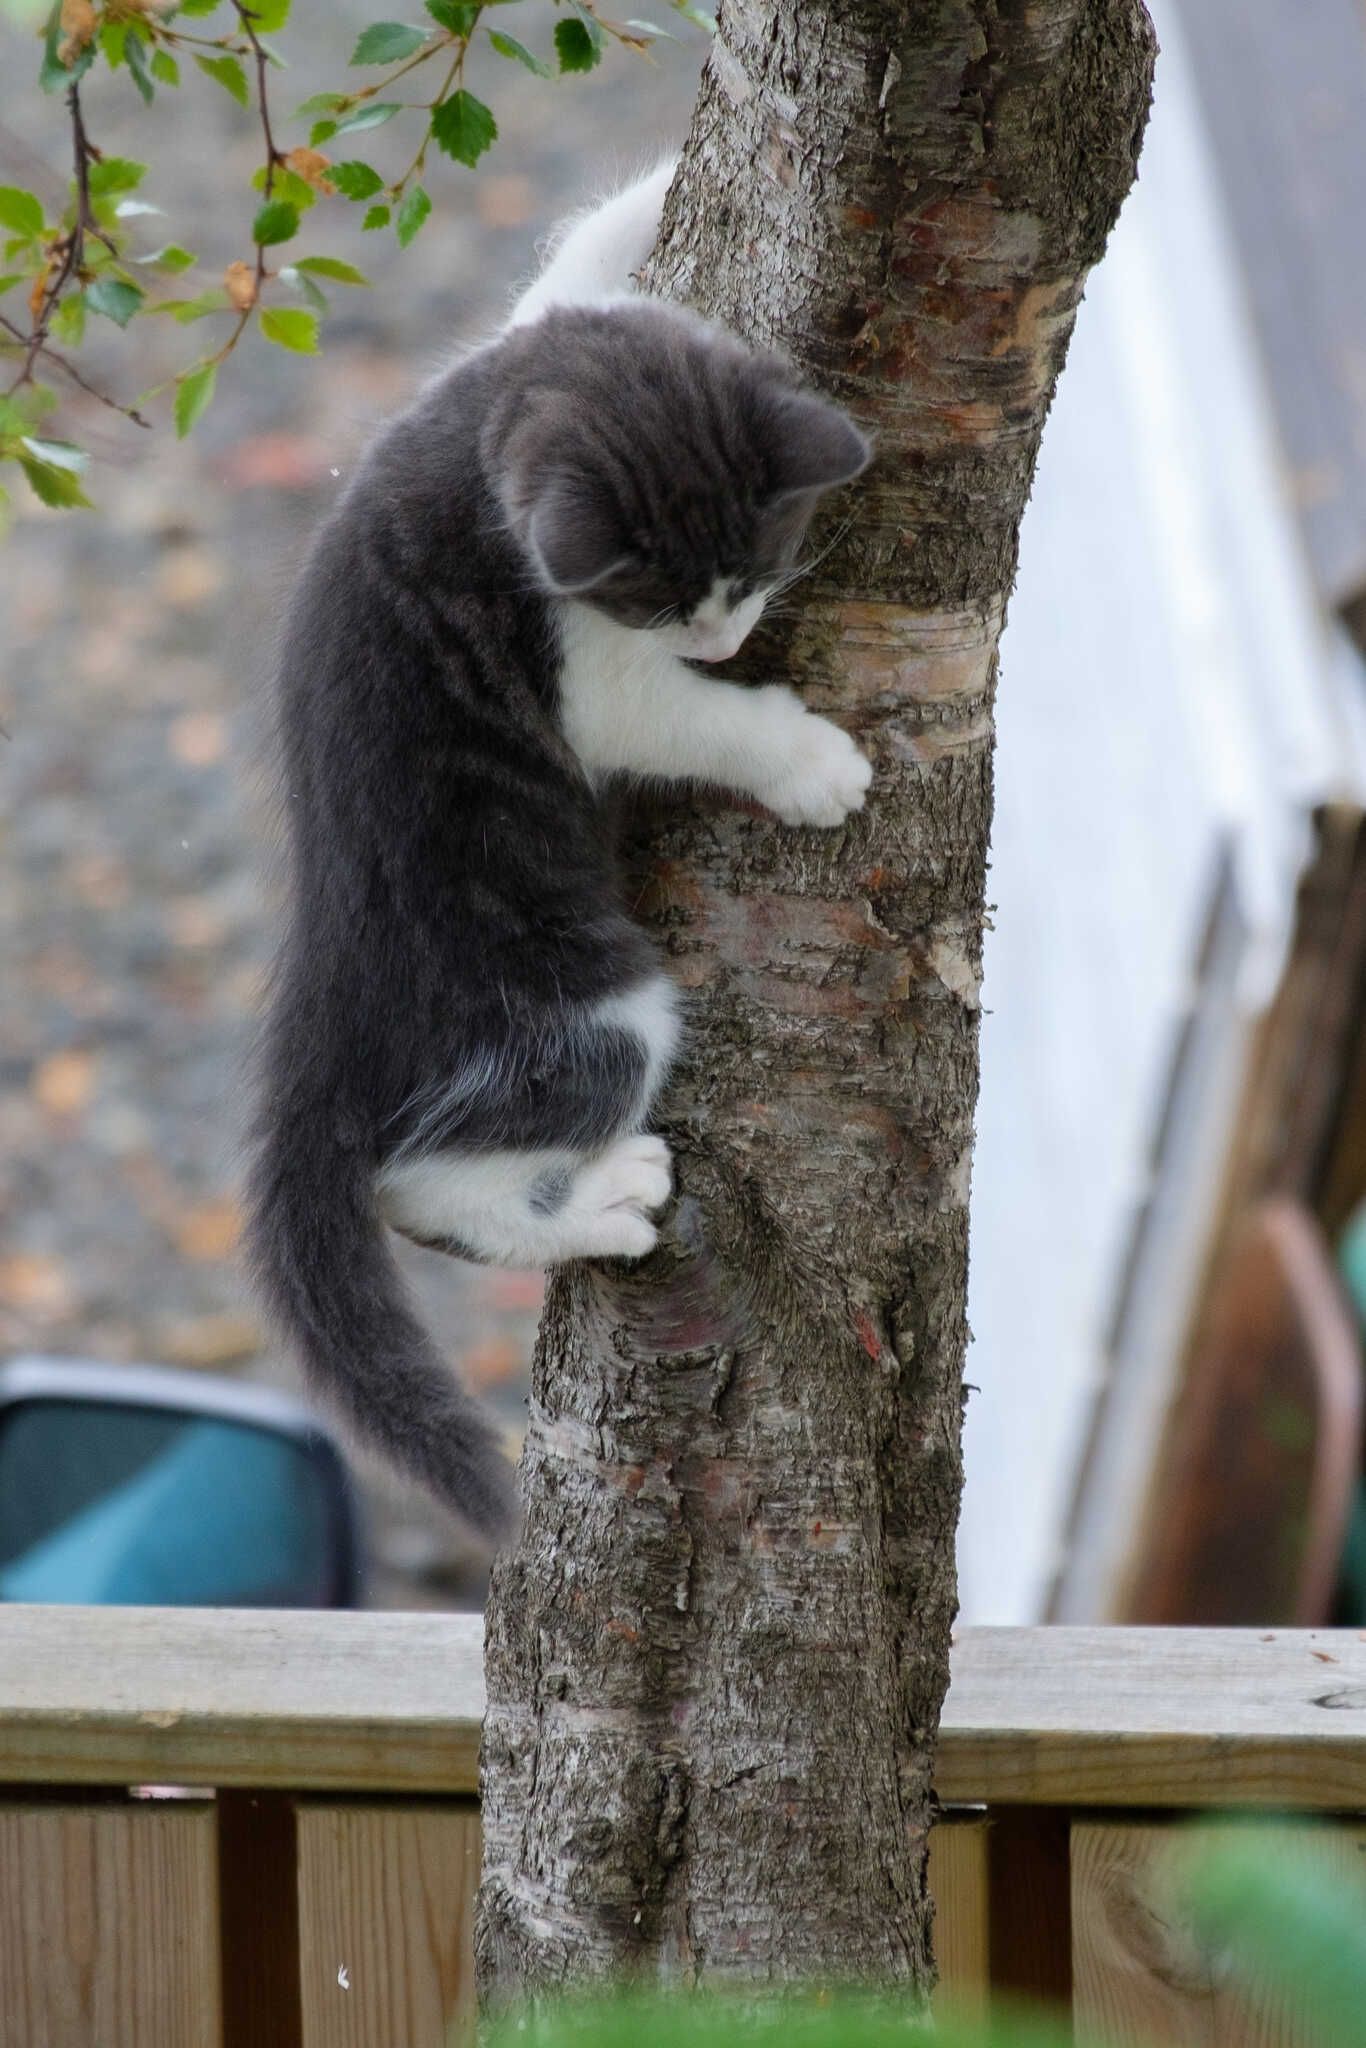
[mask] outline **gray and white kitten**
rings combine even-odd
[[[318,538],[291,607],[280,670],[280,723],[292,873],[291,907],[263,1033],[258,1141],[249,1197],[249,1249],[267,1301],[314,1377],[382,1447],[478,1524],[495,1531],[509,1522],[509,1476],[483,1413],[459,1387],[406,1304],[383,1228],[485,1261],[522,1267],[649,1252],[671,1187],[670,1152],[649,1117],[679,1040],[677,993],[622,903],[605,788],[617,777],[697,781],[758,799],[788,825],[833,827],[862,806],[872,771],[849,737],[783,687],[739,688],[694,667],[733,655],[792,566],[818,497],[863,469],[868,443],[842,412],[802,387],[789,367],[680,309],[630,294],[626,285],[653,242],[668,167],[574,224],[500,336],[447,371],[375,442]]]

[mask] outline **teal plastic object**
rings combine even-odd
[[[144,1459],[92,1499],[86,1487],[72,1487],[62,1502],[57,1405],[36,1404],[13,1424],[6,1449],[17,1470],[47,1490],[50,1526],[0,1566],[0,1600],[63,1603],[258,1605],[323,1604],[328,1571],[326,1502],[309,1498],[316,1484],[307,1459],[293,1442],[236,1423],[112,1412],[87,1419],[107,1439],[108,1471],[118,1460]],[[5,1513],[0,1513],[0,1557],[3,1553]]]
[[[1359,1326],[1366,1333],[1366,1201],[1358,1206],[1343,1232],[1338,1251],[1339,1269],[1348,1295],[1354,1307]]]

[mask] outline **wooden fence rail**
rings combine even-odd
[[[472,2021],[471,1911],[478,1870],[477,1751],[482,1698],[480,1625],[472,1617],[0,1607],[0,2048],[457,2048]],[[1052,1629],[961,1632],[935,1782],[945,1813],[931,1840],[944,1996],[977,2011],[1015,1991],[1058,1999],[1087,2040],[1216,2048],[1295,2048],[1302,2038],[1291,2010],[1242,2007],[1156,1890],[1180,1821],[1218,1829],[1231,1811],[1274,1809],[1297,1818],[1311,1853],[1336,1870],[1366,1872],[1366,1640],[1354,1633]]]

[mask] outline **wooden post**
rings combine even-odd
[[[302,2000],[302,2048],[455,2048],[472,2038],[474,2021],[473,1917],[480,1858],[480,1825],[474,1803],[338,1804],[308,1801],[298,1807],[299,1984]]]
[[[208,1801],[133,1801],[120,1798],[100,1803],[8,1803],[0,1807],[0,2041],[8,2048],[222,2048],[214,1809]]]

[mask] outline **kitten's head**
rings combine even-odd
[[[562,309],[509,336],[503,400],[494,409],[485,449],[508,520],[548,592],[587,602],[623,625],[652,630],[676,654],[706,662],[729,658],[754,626],[768,597],[790,572],[820,495],[860,473],[870,456],[869,442],[839,408],[800,388],[791,369],[681,310],[642,299],[602,309]]]

